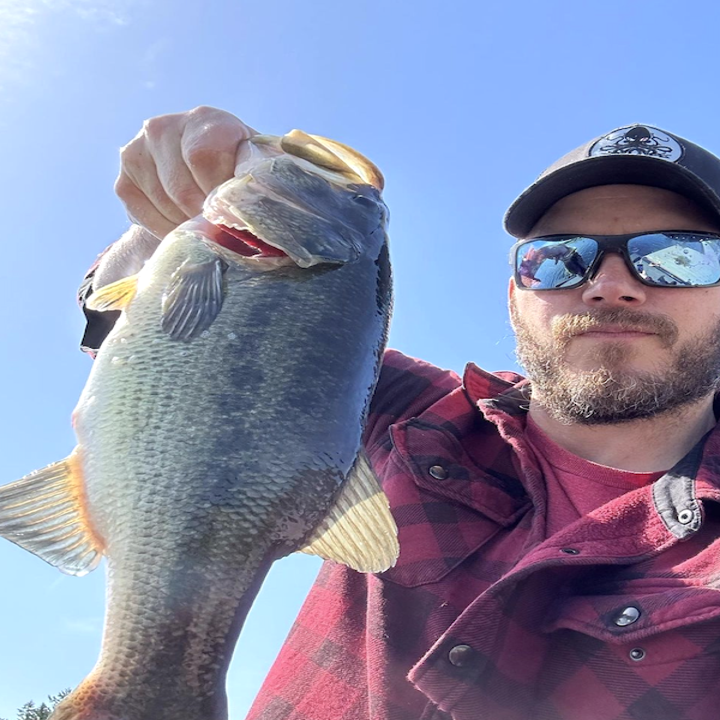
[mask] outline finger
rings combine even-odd
[[[168,195],[159,176],[154,155],[150,150],[148,141],[143,140],[132,142],[121,150],[121,166],[124,173],[132,182],[138,190],[144,192],[149,202],[169,221],[179,224],[189,217]]]
[[[190,170],[184,162],[161,162],[157,164],[158,181],[162,186],[169,200],[188,217],[193,217],[199,214],[202,210],[203,203],[207,194],[198,185]],[[162,152],[161,157],[168,157],[167,153],[173,151],[167,146]],[[181,151],[178,146],[176,157],[181,158]],[[163,141],[164,145],[169,146],[169,142]]]
[[[171,221],[161,213],[148,199],[146,194],[137,188],[132,180],[122,172],[115,183],[115,192],[125,205],[130,221],[145,228],[158,238],[162,238],[174,229],[179,223]]]
[[[196,108],[191,114],[182,136],[182,149],[183,157],[198,186],[206,194],[227,180],[233,177],[239,149],[257,131],[230,114],[214,108]]]
[[[142,140],[135,149],[130,148],[131,152],[140,153],[145,150],[150,154],[155,175],[165,197],[188,218],[200,214],[206,194],[197,184],[183,157],[182,143],[183,129],[190,113],[179,113],[155,117],[144,123]],[[167,217],[173,218],[168,212],[169,208],[165,204],[155,203],[159,210]],[[143,188],[148,187],[149,177],[138,183],[139,178],[135,175],[136,184]],[[149,173],[150,169],[145,167],[142,158],[137,158],[137,166]]]

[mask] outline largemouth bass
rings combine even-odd
[[[261,136],[254,140],[258,153],[245,166],[245,174],[222,185],[206,201],[203,217],[184,223],[164,239],[138,274],[98,289],[89,304],[98,311],[123,310],[100,350],[72,418],[78,444],[69,457],[0,489],[0,534],[69,574],[85,575],[107,557],[108,582],[106,616],[100,659],[90,674],[54,712],[52,720],[220,720],[228,717],[224,678],[245,616],[273,560],[300,549],[371,573],[389,568],[398,556],[396,529],[385,498],[363,453],[361,435],[384,349],[391,306],[391,283],[386,231],[387,210],[381,198],[382,176],[371,162],[339,143],[295,131],[281,138]]]

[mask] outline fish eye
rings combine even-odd
[[[371,207],[375,205],[374,200],[364,195],[357,194],[359,195],[354,195],[351,199],[357,203],[363,205],[367,207]]]

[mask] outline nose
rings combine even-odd
[[[638,306],[644,303],[646,299],[646,287],[633,276],[627,266],[624,259],[618,253],[610,253],[603,258],[599,268],[594,277],[583,287],[582,299],[584,303],[591,306],[618,307]]]

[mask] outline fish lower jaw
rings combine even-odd
[[[249,256],[240,254],[230,249],[221,246],[217,250],[218,254],[226,260],[254,271],[261,272],[271,271],[281,267],[296,266],[292,259],[285,255],[268,257],[260,254]]]

